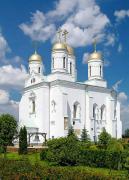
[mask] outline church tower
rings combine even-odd
[[[29,61],[29,74],[32,74],[34,71],[34,73],[42,75],[43,66],[42,63],[42,59],[40,55],[36,53],[38,52],[34,51],[36,52],[30,56]]]
[[[102,56],[102,54],[96,50],[96,40],[94,43],[94,52],[90,54],[89,58],[88,59],[88,79],[87,84],[98,86],[107,87],[106,81],[103,78],[103,68],[104,62]]]
[[[69,80],[76,81],[76,64],[75,60],[74,51],[72,47],[67,44],[66,39],[68,32],[65,30],[61,30],[61,29],[56,33],[58,33],[58,37],[57,41],[53,46],[52,50],[51,63],[51,72],[53,73],[62,74],[62,72],[65,76],[67,75],[69,79]],[[62,41],[62,37],[64,38]]]

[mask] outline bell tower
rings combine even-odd
[[[89,58],[88,59],[88,81],[85,82],[92,85],[105,87],[107,86],[106,82],[103,78],[103,65],[104,63],[103,58],[101,53],[96,50],[96,39],[94,42],[94,52],[90,54]]]

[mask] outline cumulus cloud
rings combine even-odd
[[[0,86],[5,87],[13,88],[14,89],[18,89],[23,87],[25,78],[27,74],[26,71],[25,67],[22,64],[20,68],[16,67],[14,67],[11,65],[4,65],[6,66],[1,66],[0,69]]]
[[[83,64],[87,64],[89,55],[91,55],[89,53],[85,53],[83,54],[83,58],[82,62]]]
[[[53,42],[53,37],[60,24],[61,24],[61,28],[65,29],[69,32],[68,37],[68,43],[74,47],[84,46],[87,45],[91,44],[93,39],[96,38],[100,41],[101,41],[107,37],[106,32],[106,27],[110,24],[110,20],[109,19],[105,14],[101,12],[100,7],[96,4],[95,0],[86,0],[88,1],[82,0],[59,0],[56,4],[53,10],[50,11],[46,13],[46,14],[38,10],[34,13],[32,15],[30,22],[20,24],[20,26],[21,30],[33,40],[41,41],[43,42],[49,39]],[[113,43],[112,41],[108,44]]]
[[[10,99],[10,96],[8,91],[1,89],[0,90],[0,114],[7,113],[14,115],[18,121],[18,105],[19,103]]]
[[[0,31],[0,59],[4,59],[6,54],[6,53],[11,51],[8,44],[6,40]]]
[[[118,95],[118,100],[120,101],[121,105],[121,113],[122,127],[123,135],[124,133],[127,128],[129,128],[129,117],[128,119],[129,115],[129,108],[128,97],[126,93],[124,92],[120,92]]]
[[[116,20],[119,21],[123,20],[125,17],[129,17],[129,9],[127,10],[123,10],[115,11],[114,14],[116,16]]]
[[[45,41],[51,37],[55,34],[55,26],[54,24],[50,24],[47,20],[49,20],[45,17],[44,13],[41,12],[37,10],[36,13],[33,13],[31,18],[31,22],[26,24],[24,23],[23,23],[19,26],[23,31],[26,34],[24,35],[28,35],[32,40],[36,41],[40,41],[44,42]]]

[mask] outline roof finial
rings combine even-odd
[[[33,41],[34,53],[35,54],[37,54],[38,42],[37,41]]]
[[[94,48],[94,52],[96,52],[96,48],[97,40],[95,38],[93,44]]]
[[[58,40],[61,44],[61,35],[62,31],[60,27],[57,32],[58,38]]]
[[[66,43],[68,31],[65,29],[63,32],[62,36],[64,36],[64,42]]]

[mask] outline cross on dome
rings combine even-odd
[[[62,36],[64,36],[64,42],[66,43],[68,31],[65,29],[63,32]]]
[[[61,39],[62,29],[59,28],[57,32],[58,41],[61,42]]]

